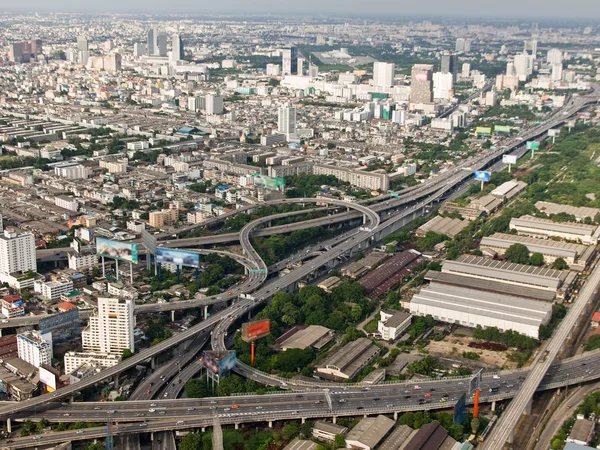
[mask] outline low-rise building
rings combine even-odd
[[[519,218],[512,218],[510,222],[510,229],[515,231],[520,235],[543,239],[553,237],[571,241],[577,241],[589,245],[596,245],[600,236],[600,226],[596,225],[589,225],[577,222],[555,222],[551,220],[534,217],[534,216],[527,215]]]
[[[543,212],[549,216],[563,213],[574,216],[577,221],[581,221],[588,217],[593,220],[600,212],[600,208],[581,207],[577,207],[549,202],[539,201],[534,206],[541,212]]]
[[[119,363],[121,359],[121,355],[113,354],[90,352],[76,352],[73,351],[65,353],[64,360],[65,373],[70,374],[84,364],[90,364],[103,369],[104,368],[112,367]]]
[[[453,238],[468,225],[469,221],[455,218],[437,216],[432,219],[418,228],[415,233],[417,237],[424,237],[429,231],[444,235]]]
[[[592,441],[595,436],[595,422],[591,420],[587,420],[582,414],[579,414],[566,440],[568,442],[580,445],[589,445]]]
[[[361,370],[376,358],[381,350],[368,339],[364,338],[360,338],[347,344],[332,355],[327,357],[316,370],[317,374],[326,378],[337,380],[351,379]]]
[[[70,279],[65,278],[61,279],[48,281],[38,280],[34,281],[34,291],[45,297],[50,300],[56,300],[60,299],[61,295],[69,293],[73,290],[73,281]]]
[[[380,310],[380,319],[378,322],[378,330],[382,339],[393,341],[401,337],[404,332],[410,327],[411,323],[412,315],[409,313],[401,311],[392,311]]]
[[[334,332],[328,328],[318,325],[301,325],[293,328],[280,337],[276,342],[280,349],[284,351],[292,348],[299,349],[304,349],[308,347],[319,349],[326,345],[333,338]]]
[[[25,311],[23,303],[20,296],[16,295],[11,295],[3,298],[1,302],[1,309],[2,313],[5,317],[10,318],[19,317],[25,315]]]
[[[349,428],[332,423],[323,421],[318,421],[314,423],[312,431],[312,436],[316,439],[330,442],[334,441],[336,435],[345,435]]]
[[[346,444],[348,448],[371,450],[377,446],[385,437],[393,427],[395,425],[395,421],[383,415],[379,415],[376,417],[365,417],[346,435]]]

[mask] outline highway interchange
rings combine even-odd
[[[264,262],[252,247],[250,241],[250,234],[258,226],[266,222],[270,218],[262,218],[249,223],[240,233],[239,238],[243,249],[255,267],[265,272],[250,272],[246,282],[238,288],[243,293],[252,293],[252,298],[241,298],[228,309],[218,312],[190,329],[139,353],[115,366],[76,384],[23,402],[0,406],[0,417],[17,417],[24,411],[37,410],[56,407],[55,401],[117,374],[195,336],[199,333],[213,328],[211,344],[215,349],[224,349],[224,337],[228,327],[247,311],[258,303],[266,301],[276,292],[294,287],[295,283],[348,254],[365,248],[375,241],[396,230],[411,220],[431,203],[439,200],[462,182],[472,177],[472,171],[482,169],[492,163],[496,164],[503,153],[512,151],[527,140],[534,138],[557,126],[586,105],[597,100],[595,97],[579,98],[567,105],[564,114],[555,115],[545,123],[531,128],[517,138],[510,139],[495,151],[490,151],[469,160],[454,169],[407,192],[403,191],[397,199],[388,197],[373,208],[356,204],[347,204],[343,202],[331,202],[343,207],[358,209],[368,222],[347,240],[342,242],[298,268],[266,285],[266,269]],[[415,404],[413,400],[393,396],[400,387],[390,385],[372,386],[372,391],[387,393],[393,409],[401,411],[405,408],[436,406],[448,404],[458,390],[450,391],[450,385],[443,391],[450,396],[448,402],[442,402],[437,388],[431,395],[432,403]],[[355,412],[362,409],[381,409],[379,401],[371,400],[376,406],[368,402],[366,391],[348,396],[338,414],[343,415],[346,410]],[[255,420],[264,413],[253,411],[245,415],[225,411],[223,406],[224,424],[231,418],[242,421]],[[322,414],[323,403],[308,404],[308,398],[302,405],[296,414]],[[143,412],[118,411],[114,414],[115,420],[134,420],[135,415]],[[182,308],[190,308],[208,304],[205,299],[194,299]],[[209,299],[213,304],[237,298],[240,292],[219,298]],[[376,209],[381,210],[396,210],[382,223]],[[522,384],[516,380],[513,384],[514,392],[505,392],[504,396],[512,396]],[[163,400],[175,402],[178,412],[188,400]],[[135,408],[137,402],[126,402],[122,407]],[[315,202],[315,199],[293,199],[303,203]],[[299,225],[312,226],[308,223],[329,218],[309,220]],[[335,395],[348,395],[343,392],[337,394],[333,392],[329,395],[333,403]],[[45,418],[51,419],[54,410],[47,410]],[[275,409],[269,412],[274,415],[279,415],[283,412]],[[84,418],[85,411],[78,411],[76,416]],[[62,415],[60,420],[67,421],[69,416]],[[546,370],[540,365],[539,371],[543,374]],[[443,383],[460,383],[460,381],[444,381]],[[216,402],[231,401],[215,398]],[[119,417],[129,414],[134,416]],[[199,414],[188,414],[195,417]],[[589,374],[590,379],[595,374]],[[253,401],[249,398],[243,401]],[[403,396],[410,395],[403,392]]]

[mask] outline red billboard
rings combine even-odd
[[[242,339],[247,342],[251,342],[261,338],[270,334],[270,322],[269,318],[264,320],[244,323],[242,326]]]

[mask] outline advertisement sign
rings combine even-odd
[[[43,367],[43,365],[39,367],[40,381],[47,386],[48,392],[54,392],[57,388],[56,375],[52,372]]]
[[[474,174],[474,178],[479,181],[483,181],[488,182],[490,179],[490,172],[484,171],[476,171]]]
[[[198,253],[159,247],[156,250],[156,262],[174,264],[178,266],[185,266],[198,268],[200,265],[200,256]]]
[[[492,131],[493,130],[489,127],[476,127],[476,129],[475,131],[477,136],[488,135],[488,136],[491,135]]]
[[[494,132],[497,133],[503,133],[510,134],[512,128],[509,126],[494,125]]]
[[[526,148],[529,150],[538,150],[539,148],[540,143],[536,141],[527,141],[526,144]]]
[[[228,375],[235,366],[236,362],[236,351],[227,352],[205,351],[203,353],[203,364],[206,369],[216,375],[223,376]]]
[[[506,164],[516,164],[517,160],[517,156],[515,155],[503,155],[502,160],[503,163]]]
[[[458,400],[455,406],[453,419],[454,423],[461,424],[461,425],[465,423],[467,419],[466,395],[466,393],[463,393],[461,397]]]
[[[551,137],[558,137],[560,134],[560,129],[549,129],[548,132],[548,136]]]
[[[283,178],[278,178],[255,174],[253,178],[253,182],[255,187],[260,187],[271,190],[276,190],[283,191],[285,188],[285,183]]]
[[[261,338],[270,334],[270,319],[258,321],[249,322],[242,324],[242,339],[247,342],[251,342]]]
[[[96,247],[98,255],[128,262],[138,263],[138,245],[124,242],[120,242],[102,238],[96,238]]]

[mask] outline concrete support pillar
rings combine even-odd
[[[235,430],[238,430],[239,428],[239,423],[235,423],[234,426]]]
[[[151,360],[151,369],[153,369],[153,371],[156,367],[156,361],[155,357],[152,357]]]
[[[119,388],[119,376],[117,373],[114,377],[114,388],[117,389]]]
[[[0,337],[2,337],[2,330],[0,327]]]
[[[511,431],[507,440],[507,442],[512,444],[513,442],[514,444],[514,429],[512,430]]]
[[[70,398],[70,402],[73,403],[74,401],[74,395],[71,395]]]
[[[367,218],[365,214],[363,214],[363,225],[366,224],[367,220]]]
[[[175,310],[172,310],[171,313],[171,321],[174,322],[175,320]]]
[[[527,404],[524,411],[525,414],[529,415],[531,414],[532,406],[532,399],[530,399]]]
[[[204,319],[205,321],[208,317],[208,305],[205,305],[204,308]]]
[[[394,413],[394,417],[393,415],[395,421],[399,420],[398,419],[398,413],[396,410]]]
[[[273,427],[273,425],[272,421],[268,421],[268,427],[271,428]]]
[[[202,433],[205,433],[206,431],[206,427],[202,427],[201,430]]]
[[[12,425],[11,420],[9,417],[7,420],[7,430],[10,434],[12,431]]]
[[[492,401],[491,407],[491,411],[495,412],[496,410],[496,401],[494,401],[496,400]]]
[[[304,424],[306,422],[306,418],[302,417],[301,419],[301,423]]]
[[[154,432],[150,432],[150,435],[151,441],[154,441]]]
[[[332,421],[335,425],[337,422],[337,417],[335,416],[332,417]]]

